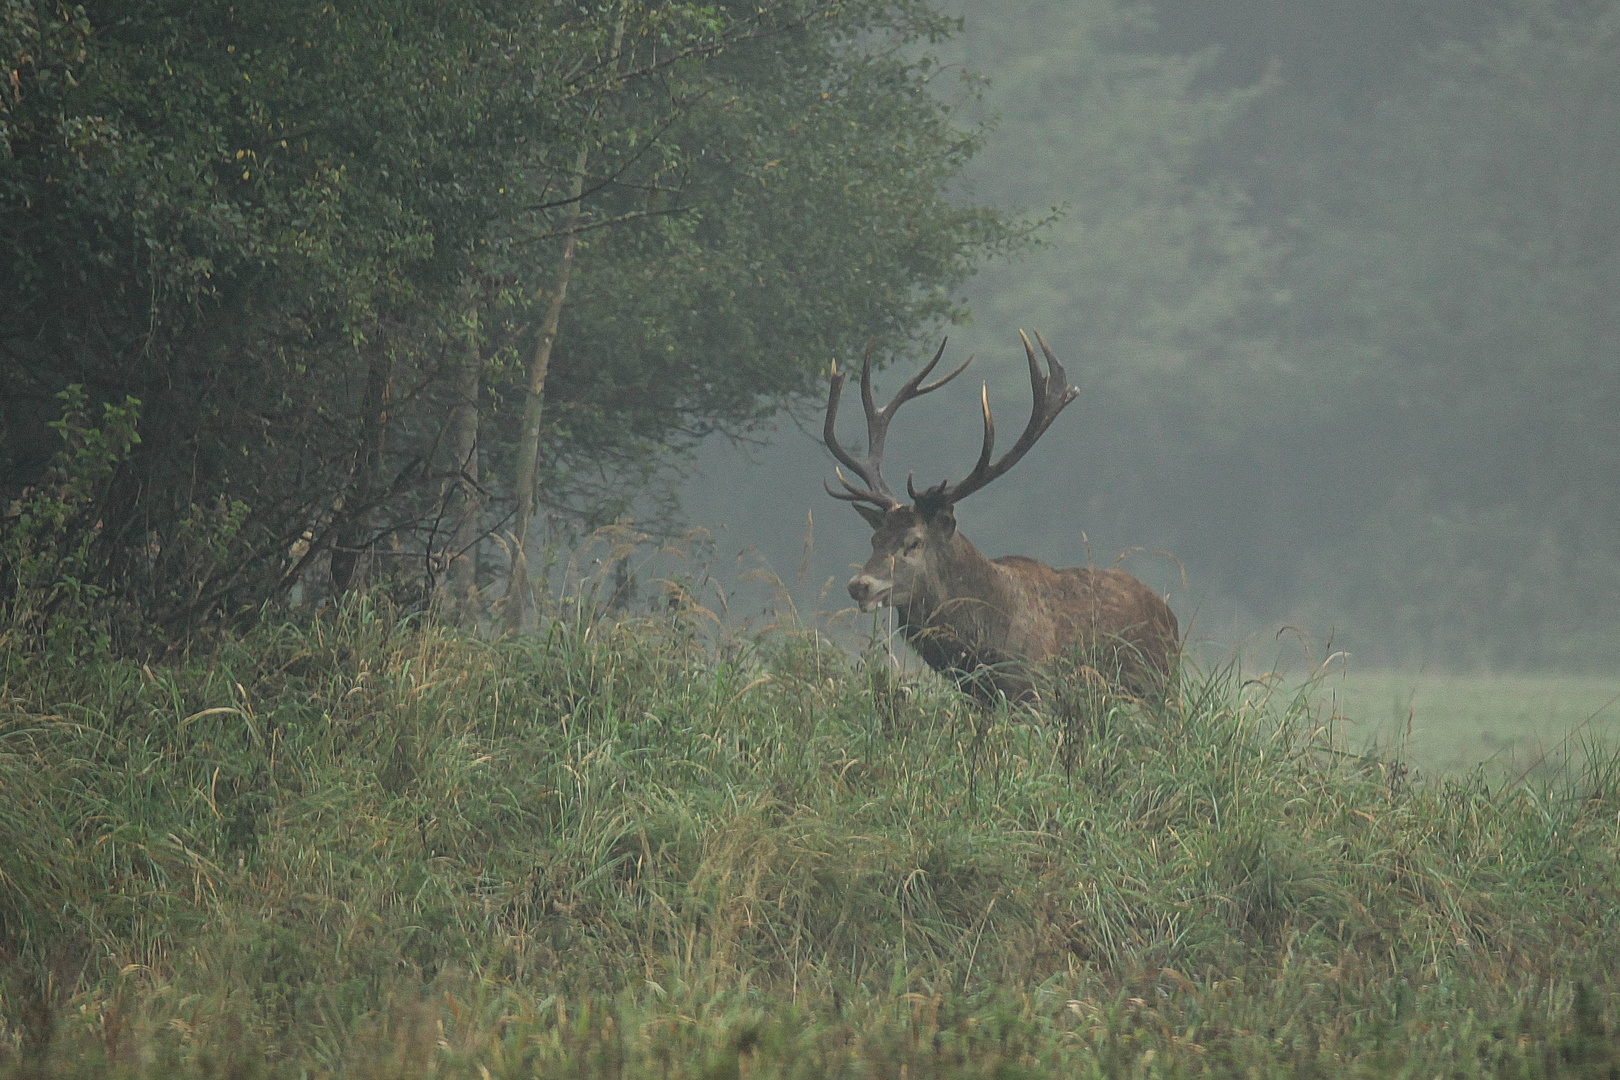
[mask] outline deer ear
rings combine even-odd
[[[859,503],[852,503],[853,508],[863,517],[874,530],[881,528],[886,518],[886,511],[880,508]]]
[[[926,521],[929,527],[942,533],[947,536],[954,534],[956,530],[956,520],[954,514],[954,509],[947,504],[938,510]]]

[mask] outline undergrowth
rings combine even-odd
[[[1620,768],[1599,746],[1571,778],[1494,786],[1484,777],[1418,780],[1397,765],[1344,753],[1310,692],[1245,681],[1235,668],[1184,674],[1170,702],[1146,706],[1080,686],[1049,714],[980,711],[940,682],[900,680],[881,658],[851,658],[809,631],[704,643],[678,612],[661,622],[552,622],[539,634],[489,644],[362,599],[301,622],[275,622],[157,666],[103,656],[66,661],[0,641],[0,1066],[28,1076],[739,1076],[1620,1075],[1613,1037],[1620,842]]]

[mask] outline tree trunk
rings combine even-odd
[[[576,230],[583,213],[582,199],[589,146],[580,147],[574,168],[569,209],[564,219],[565,238],[553,294],[549,302],[531,367],[518,453],[516,487],[517,506],[511,575],[508,588],[506,618],[510,628],[520,629],[533,624],[533,587],[529,577],[527,540],[529,527],[535,511],[539,447],[546,380],[577,244]],[[610,64],[617,68],[625,27],[625,10],[621,10],[609,56]]]
[[[478,312],[475,293],[469,296],[466,350],[448,423],[447,452],[450,468],[460,474],[446,486],[445,500],[448,519],[455,522],[455,530],[449,542],[443,587],[447,617],[466,625],[475,624],[478,612],[477,581],[479,543],[481,538],[478,437],[480,420],[479,404],[482,378],[482,361],[478,337]]]
[[[546,311],[535,353],[532,359],[521,427],[515,486],[517,503],[514,536],[512,569],[508,587],[506,617],[509,627],[521,630],[532,623],[533,590],[529,575],[527,542],[530,522],[535,513],[538,459],[545,389],[552,351],[569,282],[577,240],[575,230],[582,213],[581,200],[589,150],[582,148],[578,154],[571,190],[571,204],[563,223],[566,233],[555,284]]]
[[[330,560],[330,575],[335,596],[364,587],[368,561],[365,557],[368,553],[376,508],[371,505],[381,487],[381,474],[387,447],[392,367],[386,349],[375,348],[368,363],[367,382],[362,415],[362,435],[356,479],[345,502],[346,518],[337,529]]]

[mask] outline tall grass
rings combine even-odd
[[[1483,777],[1416,781],[1400,766],[1343,753],[1312,694],[1245,680],[1236,668],[1185,673],[1172,701],[1150,707],[1077,684],[1046,714],[980,711],[936,680],[901,680],[882,658],[850,658],[810,632],[704,642],[682,612],[646,622],[550,621],[541,634],[491,644],[361,599],[302,623],[276,622],[160,667],[113,659],[67,664],[11,647],[0,652],[0,949],[4,1068],[33,1075],[861,1076],[1290,1074],[1611,1075],[1620,875],[1620,767],[1601,746],[1567,782],[1495,788]]]

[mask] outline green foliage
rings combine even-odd
[[[995,210],[942,198],[979,144],[932,92],[938,65],[917,52],[955,28],[923,2],[784,9],[776,15],[789,25],[737,41],[707,63],[674,68],[658,95],[627,94],[603,103],[593,123],[613,136],[593,142],[583,239],[548,381],[545,499],[565,520],[610,521],[650,473],[706,435],[744,433],[786,405],[819,392],[829,359],[857,351],[873,336],[885,349],[904,350],[918,325],[963,317],[950,295],[986,255],[1018,247],[1024,234]],[[546,294],[550,266],[531,259],[511,269],[510,288],[517,296]],[[512,257],[528,256],[549,221],[533,221],[510,239]],[[520,304],[508,319],[537,318]]]
[[[106,646],[105,638],[92,633],[102,614],[97,603],[105,590],[94,582],[97,567],[92,555],[104,527],[99,515],[112,475],[141,439],[136,430],[141,402],[129,396],[122,405],[105,404],[100,427],[92,427],[83,386],[74,384],[57,395],[63,405],[63,416],[47,425],[64,441],[38,487],[26,489],[6,510],[0,529],[0,622],[9,634],[39,639],[47,653],[73,658],[89,645]]]
[[[1250,1075],[1253,1070],[1381,1075],[1598,1075],[1612,1060],[1617,832],[1612,752],[1565,786],[1492,788],[1481,779],[1417,781],[1395,766],[1336,752],[1308,685],[1294,696],[1231,671],[1184,676],[1179,699],[1151,709],[1103,696],[1061,724],[1021,713],[982,714],[934,680],[909,685],[798,633],[702,646],[683,608],[654,623],[551,622],[539,637],[484,645],[357,598],[306,625],[273,624],[166,665],[34,663],[7,647],[0,764],[9,797],[0,816],[0,897],[4,1064],[38,1074],[217,1075],[424,1071],[453,1075],[829,1075]]]
[[[86,385],[93,401],[143,400],[145,433],[101,510],[108,529],[96,583],[140,605],[169,633],[246,610],[286,589],[331,548],[429,547],[450,468],[440,450],[469,340],[490,392],[483,483],[496,495],[510,494],[510,394],[534,345],[579,153],[588,161],[581,263],[547,395],[551,424],[542,446],[552,504],[572,522],[609,516],[677,449],[710,430],[741,431],[808,386],[828,355],[874,333],[895,345],[925,321],[957,316],[945,295],[983,255],[1016,241],[1011,225],[984,208],[953,208],[943,194],[975,144],[926,90],[927,66],[902,50],[951,29],[921,1],[829,5],[780,0],[741,11],[686,4],[566,6],[294,3],[251,13],[232,4],[123,0],[63,18],[52,5],[9,4],[1,43],[17,73],[2,116],[9,153],[0,158],[4,250],[1,487],[14,495],[47,467],[42,406],[67,383]],[[182,542],[199,507],[218,507],[217,553]]]
[[[82,382],[104,399],[131,392],[145,403],[145,436],[103,509],[109,535],[125,541],[102,550],[99,583],[146,605],[154,623],[187,626],[220,604],[261,598],[278,584],[287,547],[348,489],[355,440],[345,422],[358,405],[368,365],[360,350],[368,341],[410,356],[396,313],[413,304],[432,326],[434,241],[460,243],[447,230],[479,227],[477,202],[445,197],[457,180],[478,196],[499,158],[444,138],[492,109],[490,86],[505,75],[492,52],[494,10],[412,24],[418,36],[401,38],[383,9],[295,3],[248,19],[231,6],[132,2],[104,9],[65,87],[42,72],[23,84],[10,156],[1,162],[7,217],[6,485],[15,489],[38,472],[38,408],[64,381]],[[195,507],[217,505],[239,520],[221,571],[195,583],[186,578],[197,566],[181,536]]]

